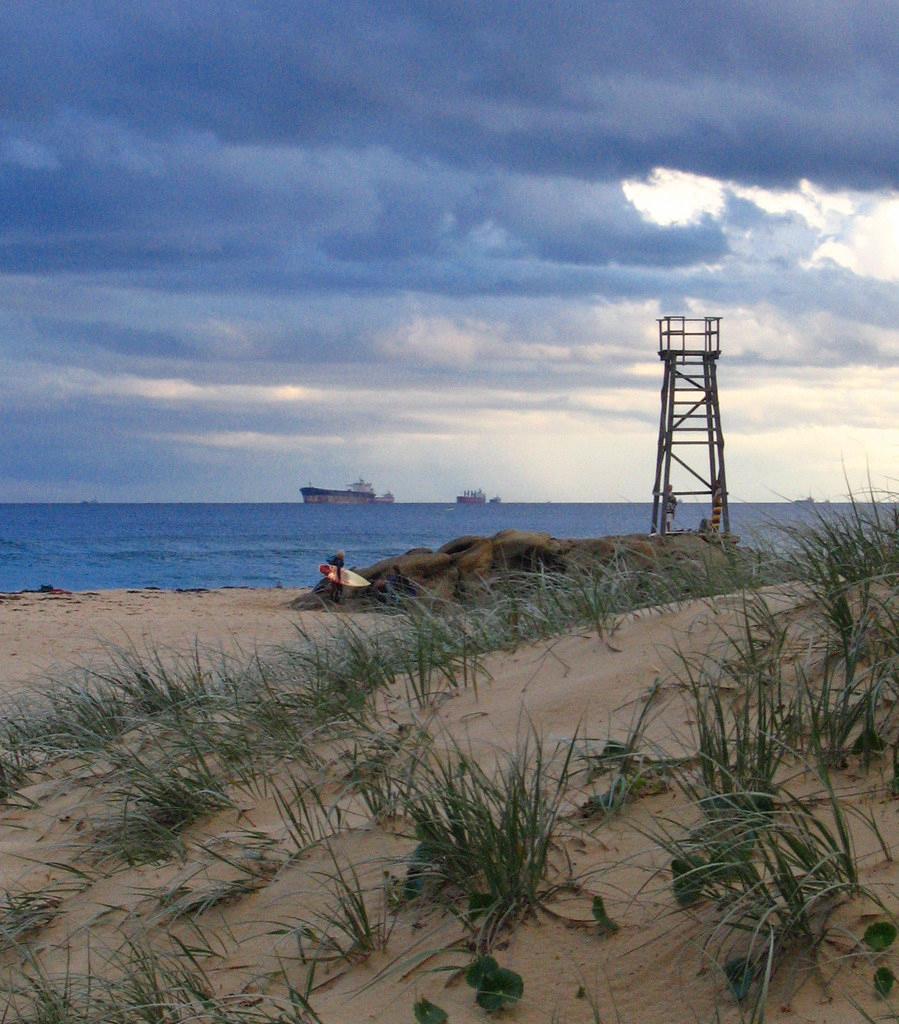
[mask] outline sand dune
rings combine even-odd
[[[695,753],[694,721],[683,683],[683,660],[726,645],[727,631],[742,622],[741,599],[721,597],[625,615],[610,636],[583,628],[482,657],[475,687],[436,686],[426,701],[410,699],[411,675],[376,694],[376,728],[347,727],[321,743],[314,731],[297,757],[272,761],[253,785],[230,784],[227,804],[182,827],[178,846],[154,864],[109,853],[117,783],[108,759],[74,751],[32,774],[1,810],[0,891],[32,895],[33,925],[9,942],[12,903],[0,917],[0,954],[12,980],[30,956],[53,974],[115,976],[114,957],[143,944],[171,950],[173,937],[195,952],[205,985],[235,1013],[272,1012],[273,1000],[285,999],[284,979],[303,990],[321,1022],[412,1022],[414,1004],[423,998],[444,1009],[453,1024],[486,1020],[463,974],[476,952],[464,924],[429,901],[402,899],[417,838],[404,815],[374,814],[353,778],[427,749],[463,752],[490,772],[516,750],[541,740],[548,760],[575,742],[576,767],[562,795],[545,881],[558,888],[512,927],[501,929],[491,949],[498,962],[524,979],[524,997],[502,1015],[521,1024],[615,1021],[666,1024],[739,1020],[741,1012],[717,967],[714,907],[680,907],[672,897],[670,857],[648,837],[664,821],[690,821],[696,811],[669,776],[651,771],[614,814],[596,810],[607,779],[594,776],[587,754],[626,737],[649,699],[641,750],[646,763]],[[0,666],[6,693],[20,694],[50,674],[85,680],[73,666],[103,667],[109,644],[188,651],[196,644],[238,660],[259,651],[263,662],[281,646],[297,642],[297,627],[324,635],[335,618],[288,610],[293,591],[235,591],[194,593],[128,592],[65,596],[26,595],[0,602]],[[850,1006],[853,999],[878,1014],[886,1005],[875,998],[870,977],[879,961],[856,940],[884,911],[859,897],[837,901],[817,965],[795,949],[774,976],[766,1020],[832,1023],[864,1019]],[[853,763],[835,779],[849,802],[875,817],[890,851],[899,839],[899,817],[887,787],[889,766],[885,758],[866,775]],[[364,891],[375,949],[348,951],[348,932],[325,944],[341,872]],[[311,813],[328,842],[302,849],[284,808],[299,779],[314,785],[324,807],[339,807],[339,817]],[[899,875],[869,831],[856,821],[862,875],[892,912]],[[764,599],[781,622],[805,614],[800,591],[772,588]],[[164,741],[141,721],[126,742],[131,752],[151,766]],[[821,794],[815,779],[794,766],[790,783],[797,792]],[[600,896],[617,930],[609,934],[592,917],[594,896]],[[369,614],[359,623],[369,634],[392,623]],[[311,976],[307,959],[315,952],[320,962]],[[296,1009],[290,1020],[317,1019]]]

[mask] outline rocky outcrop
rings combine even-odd
[[[359,590],[344,590],[344,603],[353,607],[375,600],[391,576],[407,581],[421,594],[443,600],[463,600],[506,573],[539,571],[566,572],[586,569],[597,564],[620,560],[632,567],[649,567],[669,559],[705,560],[724,557],[721,539],[700,534],[675,534],[662,537],[639,535],[583,539],[557,539],[548,534],[514,530],[505,530],[490,537],[466,536],[452,540],[435,551],[419,548],[365,567],[353,567],[354,571],[371,581],[372,587]],[[309,609],[333,606],[314,591],[291,602],[294,609]]]

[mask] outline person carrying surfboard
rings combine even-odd
[[[325,593],[335,603],[340,604],[346,588],[358,589],[370,587],[370,581],[364,577],[345,567],[345,555],[344,551],[338,551],[333,557],[326,562],[319,565],[319,570],[324,578],[313,588],[316,593]]]
[[[334,566],[336,570],[333,577],[330,582],[330,598],[337,604],[341,603],[343,589],[342,572],[344,568],[345,560],[345,551],[339,550],[332,558],[328,559],[328,564]]]

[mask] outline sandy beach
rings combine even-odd
[[[420,740],[454,758],[461,750],[488,772],[539,739],[548,760],[578,738],[579,756],[627,736],[644,710],[640,762],[694,757],[696,717],[685,697],[683,664],[727,645],[727,632],[744,621],[745,602],[727,595],[622,615],[609,635],[586,626],[486,655],[477,663],[475,686],[437,684],[425,699],[416,698],[412,673],[377,691],[369,727],[346,726],[332,745],[316,742],[314,758],[280,754],[254,786],[232,785],[226,802],[184,825],[170,854],[147,862],[102,854],[121,778],[86,755],[58,758],[7,799],[0,820],[0,889],[45,908],[23,932],[50,977],[77,977],[118,970],[99,963],[145,941],[165,956],[172,940],[204,948],[203,984],[234,1009],[284,1007],[284,980],[306,988],[311,1007],[288,1020],[332,1024],[361,1020],[386,1024],[411,1022],[422,1000],[445,1009],[452,1024],[486,1019],[462,970],[478,951],[461,923],[428,902],[403,903],[417,838],[395,810],[372,813],[372,799],[398,799],[397,792],[360,788],[348,781],[396,763]],[[562,795],[547,868],[548,895],[491,943],[491,955],[524,980],[524,994],[502,1016],[519,1024],[736,1022],[745,1018],[714,962],[721,940],[710,907],[678,907],[671,894],[670,857],[648,839],[661,822],[685,822],[696,815],[680,786],[654,767],[614,813],[600,811],[602,786],[582,762]],[[6,595],[0,599],[0,669],[6,694],[77,676],[79,667],[102,667],[112,647],[224,654],[238,661],[297,641],[297,626],[322,637],[339,620],[371,630],[373,615],[297,612],[289,607],[299,590],[228,590],[178,593],[155,591]],[[856,1019],[847,998],[876,1009],[870,977],[879,960],[854,939],[885,912],[866,898],[839,899],[827,912],[831,927],[815,966],[796,949],[774,975],[765,1021],[835,1024]],[[837,782],[854,806],[877,815],[884,847],[863,827],[855,838],[862,874],[887,909],[899,905],[899,872],[883,852],[899,844],[896,805],[884,791],[884,762],[862,777],[855,764]],[[286,796],[302,777],[340,815],[317,819],[318,838],[303,847],[294,817],[285,817]],[[349,878],[365,893],[372,948],[361,946],[353,923],[336,924],[334,898]],[[767,589],[759,604],[784,623],[803,613],[804,599],[795,589]],[[138,725],[128,745],[141,766],[167,749],[163,733]],[[24,948],[3,939],[9,932],[10,903],[0,910],[0,958],[14,971]],[[599,896],[613,925],[605,929],[590,911]],[[793,776],[796,791],[821,795],[810,777]],[[221,713],[206,728],[222,727]]]
[[[304,590],[231,588],[205,591],[118,590],[53,594],[29,593],[0,595],[0,691],[8,693],[27,687],[42,687],[52,680],[107,661],[112,648],[169,650],[184,653],[199,647],[209,658],[220,652],[230,656],[251,656],[255,649],[266,649],[295,640],[298,624],[314,625],[321,618],[292,611],[288,604]]]

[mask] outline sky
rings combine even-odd
[[[899,443],[899,11],[894,0],[596,0],[592,2],[227,0],[3,0],[0,26],[0,501],[295,501],[301,485],[342,487],[361,476],[402,501],[444,500],[478,486],[509,501],[651,501],[662,381],[657,317],[721,316],[720,398],[730,500],[762,501],[893,487]]]

